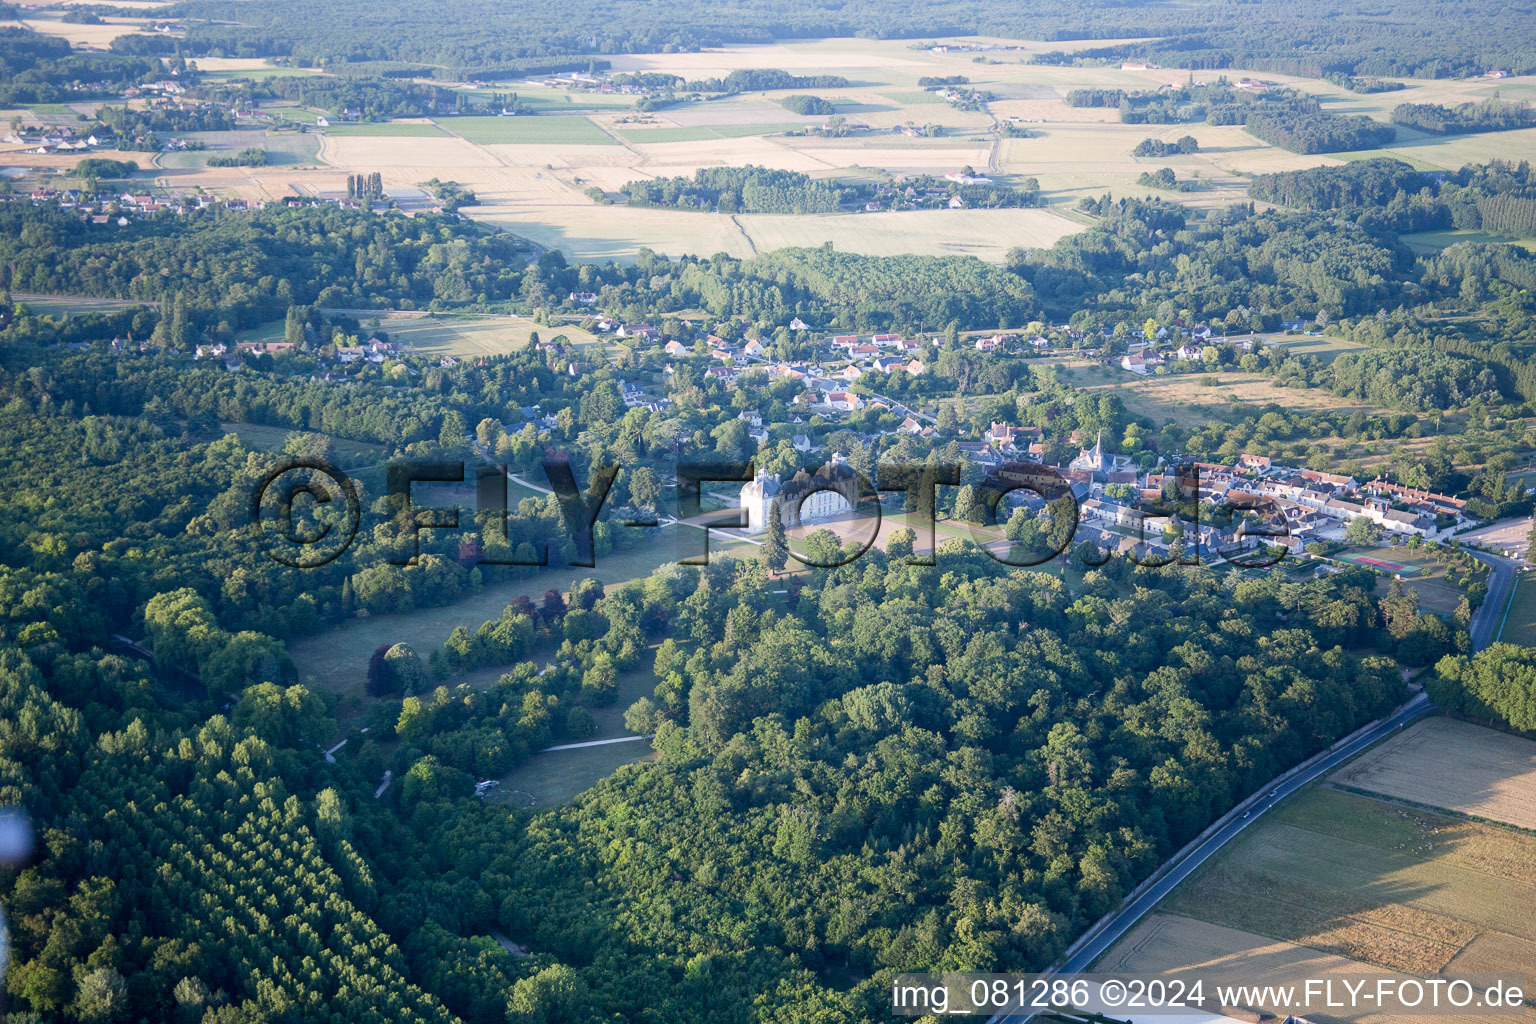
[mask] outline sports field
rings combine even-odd
[[[1380,571],[1409,577],[1417,575],[1420,571],[1417,566],[1392,561],[1378,556],[1365,554],[1341,554],[1336,556],[1339,560],[1372,568]]]
[[[1326,788],[1312,787],[1289,799],[1235,839],[1172,893],[1157,910],[1189,921],[1159,938],[1157,916],[1132,931],[1099,962],[1122,969],[1154,971],[1196,966],[1230,970],[1235,981],[1266,983],[1285,981],[1267,972],[1325,968],[1370,973],[1372,967],[1420,976],[1485,972],[1523,973],[1536,959],[1536,915],[1529,913],[1536,890],[1529,866],[1536,855],[1536,836]],[[1244,947],[1264,951],[1253,957],[1241,956]]]
[[[1455,811],[1536,831],[1536,741],[1448,718],[1425,719],[1341,768],[1330,777],[1333,782],[1420,804]]]

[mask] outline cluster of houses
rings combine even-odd
[[[1310,542],[1343,540],[1350,521],[1366,518],[1392,537],[1438,540],[1470,522],[1464,500],[1379,479],[1361,482],[1344,475],[1280,466],[1267,457],[1243,454],[1234,465],[1202,463],[1142,471],[1126,456],[1105,451],[1101,437],[1063,467],[1053,467],[1069,485],[1081,513],[1076,540],[1089,540],[1115,553],[1157,556],[1179,542],[1185,555],[1250,558],[1259,545],[1301,553]],[[836,456],[813,475],[803,471],[787,481],[763,472],[740,490],[740,505],[748,514],[748,533],[765,531],[773,502],[779,501],[786,526],[792,526],[796,504],[801,524],[847,515],[857,492]],[[1040,471],[1007,463],[1042,454],[1038,430],[993,423],[982,442],[960,444],[965,453],[1006,485],[1031,484],[1051,493]],[[1184,500],[1195,499],[1206,511],[1168,536],[1163,529],[1174,513],[1164,498],[1171,482]],[[1011,502],[1045,512],[1045,501],[1037,492],[1014,490]],[[1218,509],[1249,513],[1248,520],[1216,515]],[[810,450],[809,440],[797,435],[796,449]]]
[[[320,345],[313,329],[306,324],[304,330],[321,363],[330,363],[345,366],[361,362],[379,364],[399,356],[401,351],[399,344],[373,337],[355,346],[346,346],[330,344]],[[286,341],[241,341],[232,346],[221,343],[196,345],[193,356],[197,360],[222,360],[226,368],[233,369],[242,365],[246,357],[255,357],[265,354],[274,357],[291,353],[295,347],[294,343]],[[452,365],[452,357],[444,356],[445,365]]]
[[[24,153],[43,155],[55,153],[85,152],[104,145],[107,140],[90,131],[77,132],[75,128],[65,125],[18,125],[8,131],[1,141],[8,144],[24,146]]]
[[[1105,454],[1101,442],[1072,461],[1062,474],[1087,498],[1080,503],[1084,520],[1110,527],[1137,529],[1149,515],[1142,509],[1161,505],[1167,484],[1174,483],[1184,498],[1197,498],[1201,504],[1247,510],[1277,528],[1268,543],[1300,551],[1310,542],[1343,541],[1350,522],[1363,519],[1375,524],[1387,537],[1438,540],[1471,522],[1464,499],[1396,484],[1379,477],[1363,482],[1345,475],[1283,466],[1264,456],[1242,454],[1233,466],[1199,462],[1177,468],[1161,466],[1143,474],[1122,457]],[[1202,525],[1201,543],[1228,541],[1215,528]]]
[[[245,212],[266,208],[267,202],[241,199],[222,199],[206,193],[179,197],[162,197],[145,193],[125,192],[119,195],[92,194],[76,189],[55,189],[40,187],[27,194],[7,197],[7,201],[28,200],[34,205],[57,204],[61,209],[74,210],[91,223],[127,225],[133,217],[144,217],[164,213],[181,214],[216,206],[235,212]]]
[[[1175,347],[1169,347],[1173,340],[1167,327],[1158,327],[1155,340],[1133,344],[1125,355],[1120,357],[1119,364],[1122,369],[1140,375],[1154,374],[1159,367],[1178,362],[1199,362],[1203,360],[1205,349],[1213,336],[1208,324],[1196,324],[1189,327],[1174,327],[1179,344]],[[1242,351],[1251,352],[1257,343],[1257,337],[1251,334],[1238,338],[1225,339]],[[1299,323],[1293,328],[1288,321],[1284,328],[1290,330],[1299,329]]]

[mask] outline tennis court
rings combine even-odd
[[[1381,571],[1407,576],[1417,575],[1420,571],[1420,567],[1412,565],[1407,565],[1371,556],[1357,555],[1341,555],[1337,556],[1339,560],[1361,565]]]

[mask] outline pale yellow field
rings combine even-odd
[[[616,143],[476,144],[456,136],[451,118],[439,122],[451,138],[330,137],[320,158],[339,172],[333,180],[296,171],[251,175],[227,185],[265,194],[295,186],[333,192],[347,173],[381,171],[388,186],[415,185],[432,176],[473,187],[482,203],[465,212],[546,245],[561,246],[580,258],[629,259],[643,245],[669,254],[726,252],[741,255],[781,245],[829,242],[854,252],[971,252],[996,261],[1011,245],[1046,245],[1073,227],[1029,211],[922,219],[925,215],[807,219],[795,225],[762,215],[737,217],[594,206],[582,191],[594,184],[612,193],[639,177],[690,176],[702,167],[757,165],[827,177],[881,173],[950,173],[968,165],[1007,181],[1033,175],[1051,207],[1070,208],[1086,196],[1155,194],[1198,208],[1245,201],[1248,175],[1340,163],[1341,157],[1292,155],[1260,142],[1238,127],[1198,125],[1121,125],[1112,109],[1070,109],[1060,99],[1073,88],[1087,87],[1152,88],[1185,83],[1188,72],[1037,66],[1023,63],[1031,52],[1091,44],[1027,43],[1022,51],[995,51],[980,65],[972,52],[933,53],[900,41],[841,39],[731,47],[694,53],[616,56],[614,69],[668,71],[691,78],[723,75],[741,68],[777,68],[792,72],[842,74],[852,82],[847,88],[810,90],[835,102],[844,118],[876,130],[839,139],[764,134],[665,142],[670,134],[817,122],[782,110],[783,92],[755,93],[638,116],[629,108],[587,113]],[[1330,110],[1368,112],[1382,119],[1403,101],[1457,102],[1490,96],[1495,88],[1528,89],[1535,80],[1416,82],[1401,92],[1360,97],[1323,82],[1262,73],[1265,80],[1298,85],[1326,99]],[[1536,157],[1535,129],[1441,141],[1407,133],[1396,152],[1425,166],[1452,167],[1471,159]],[[919,96],[918,78],[956,74],[999,96],[988,112],[967,112]],[[1171,139],[1193,134],[1202,149],[1191,156],[1137,159],[1130,152],[1145,137]],[[1192,193],[1153,193],[1135,182],[1141,173],[1165,165],[1205,186]],[[996,140],[990,131],[993,120],[1022,119],[1038,138]],[[944,136],[911,140],[888,130],[907,123],[944,125]],[[1196,73],[1195,81],[1242,77],[1242,71]]]
[[[1536,830],[1536,742],[1452,719],[1438,717],[1421,722],[1335,772],[1331,778],[1338,783],[1422,804],[1452,810]]]
[[[105,50],[109,47],[111,40],[119,36],[141,32],[149,22],[142,19],[129,19],[105,16],[101,25],[72,24],[61,21],[56,13],[28,16],[22,24],[40,34],[65,38],[76,47]]]
[[[1401,979],[1409,977],[1348,958],[1270,939],[1253,933],[1168,914],[1153,914],[1136,926],[1095,966],[1096,971],[1153,974],[1191,972],[1206,979],[1209,985],[1304,985],[1308,979],[1324,979],[1346,975],[1376,975]],[[1414,1024],[1426,1020],[1424,1016],[1352,1011],[1341,1018],[1361,1024]],[[1459,1013],[1453,1018],[1459,1022],[1512,1022],[1536,1018],[1528,1006],[1522,1014],[1506,1015]],[[1283,1015],[1286,1009],[1278,1006],[1245,1007]]]
[[[631,261],[642,246],[675,258],[683,254],[708,255],[720,252],[742,257],[752,255],[752,245],[729,215],[595,205],[579,196],[579,201],[566,206],[546,207],[525,204],[497,203],[474,207],[475,219],[501,227],[544,247],[557,247],[577,258],[602,262],[609,260]]]
[[[440,169],[455,169],[463,167],[492,167],[500,163],[494,155],[460,138],[444,137],[433,138],[361,136],[328,136],[321,153],[322,159],[341,167],[358,169],[369,168],[380,171],[391,168],[415,168],[427,171],[427,178]]]
[[[682,142],[631,143],[628,147],[642,157],[638,165],[655,176],[692,175],[699,167],[755,165],[785,170],[805,172],[822,171],[851,165],[840,158],[840,153],[791,147],[789,141],[762,137],[699,140]]]
[[[562,334],[577,347],[601,345],[600,339],[574,326],[542,326],[527,318],[448,318],[423,317],[416,319],[392,319],[382,325],[392,341],[409,346],[418,353],[466,358],[482,355],[499,355],[525,347],[534,331],[546,340]]]
[[[933,255],[970,254],[992,262],[1000,262],[1010,247],[1047,248],[1060,238],[1083,230],[1082,225],[1045,209],[1006,209],[1000,210],[908,211],[805,217],[766,215],[738,215],[737,220],[760,252],[787,246],[817,246],[830,241],[837,250],[874,255],[913,253]]]

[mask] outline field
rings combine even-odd
[[[1536,249],[1536,241],[1528,239],[1512,239],[1507,236],[1494,235],[1480,230],[1470,229],[1412,233],[1400,236],[1401,240],[1418,254],[1438,252],[1452,245],[1460,243],[1508,243],[1528,249]]]
[[[12,297],[24,304],[33,315],[60,316],[107,312],[144,306],[154,307],[157,303],[128,300],[104,299],[81,297],[57,297],[35,298],[19,294]]]
[[[1375,569],[1380,573],[1374,593],[1382,597],[1388,592],[1394,575],[1401,574],[1403,585],[1419,593],[1421,610],[1447,615],[1453,614],[1463,596],[1463,590],[1450,579],[1445,566],[1424,549],[1415,550],[1402,546],[1392,546],[1387,548],[1371,547],[1349,549],[1335,556],[1339,560]]]
[[[1536,831],[1536,742],[1452,719],[1437,717],[1420,722],[1341,768],[1330,777],[1333,782],[1419,804],[1441,808]]]
[[[337,137],[437,138],[443,137],[448,134],[436,125],[428,122],[392,121],[390,122],[364,122],[333,124],[323,130],[328,136]]]
[[[968,253],[999,262],[1011,245],[1046,246],[1083,225],[1078,219],[1044,217],[1037,211],[945,211],[931,220],[901,216],[804,218],[740,217],[594,206],[583,191],[593,183],[612,193],[633,178],[692,174],[701,167],[753,164],[826,176],[860,178],[907,173],[950,173],[969,165],[1006,183],[1034,176],[1053,212],[1068,213],[1084,196],[1148,194],[1135,180],[1144,171],[1166,164],[1206,187],[1169,197],[1201,208],[1245,200],[1248,174],[1337,163],[1355,156],[1302,156],[1277,150],[1232,125],[1120,125],[1111,110],[1069,109],[1061,97],[1078,86],[1153,88],[1186,78],[1178,72],[1031,65],[1006,59],[977,65],[968,53],[933,53],[900,41],[841,39],[718,48],[687,54],[614,55],[614,71],[663,71],[692,77],[724,75],[741,68],[812,69],[849,78],[848,88],[820,90],[858,130],[845,138],[783,135],[787,128],[821,121],[789,114],[779,104],[786,91],[750,93],[636,115],[629,99],[529,87],[526,98],[542,111],[537,117],[444,118],[438,123],[458,144],[422,148],[410,139],[370,134],[398,129],[379,127],[334,132],[321,157],[342,172],[381,170],[388,185],[413,185],[434,175],[473,187],[483,202],[469,214],[585,260],[630,259],[644,246],[671,256],[720,252],[743,256],[784,245],[829,243],[854,252]],[[1486,82],[1418,81],[1384,99],[1357,96],[1326,83],[1265,73],[1262,77],[1314,91],[1330,109],[1386,117],[1398,102],[1479,99],[1492,94]],[[1518,132],[1450,141],[1404,136],[1403,156],[1426,167],[1458,166],[1463,159],[1536,155],[1536,146]],[[922,76],[962,74],[999,97],[988,112],[958,110],[916,84]],[[1176,158],[1136,159],[1130,153],[1143,138],[1173,139],[1185,134],[1196,136],[1201,152]],[[1036,138],[999,140],[991,131],[996,119],[1026,123]],[[912,140],[892,130],[908,125],[939,125],[942,135]],[[1025,43],[1027,51],[1057,49],[1061,43]],[[1326,355],[1327,341],[1308,345]],[[1506,79],[1505,89],[1530,83]]]
[[[1351,412],[1359,410],[1369,415],[1384,415],[1387,410],[1335,395],[1323,388],[1281,388],[1267,375],[1242,371],[1155,374],[1143,376],[1077,356],[1065,356],[1051,360],[1070,371],[1069,382],[1090,390],[1111,390],[1137,415],[1151,416],[1157,424],[1171,418],[1183,426],[1200,426],[1214,419],[1223,419],[1232,400],[1259,405],[1274,403],[1297,412],[1315,410]],[[1305,338],[1301,341],[1327,343],[1334,339]]]
[[[1162,971],[1198,966],[1204,974],[1245,983],[1271,984],[1319,972],[1374,973],[1373,968],[1420,976],[1487,972],[1520,973],[1536,962],[1536,917],[1529,913],[1536,890],[1528,868],[1536,851],[1536,836],[1314,786],[1291,798],[1238,837],[1172,893],[1157,915],[1134,929],[1100,961],[1101,970]],[[1388,1020],[1388,1016],[1351,1015],[1352,1020]]]
[[[535,330],[546,340],[562,334],[578,348],[604,345],[600,339],[574,326],[541,326],[528,318],[497,317],[480,319],[424,317],[418,320],[391,320],[385,327],[391,340],[409,346],[419,353],[450,355],[458,358],[503,354],[526,346]]]
[[[1399,974],[1333,954],[1186,917],[1157,913],[1148,916],[1127,934],[1096,966],[1095,971],[1146,974],[1195,972],[1210,985],[1288,985],[1300,990],[1309,979],[1350,977],[1353,982],[1363,975],[1404,978]],[[1339,1018],[1310,1014],[1308,1020],[1346,1019],[1357,1024],[1422,1024],[1424,1016],[1361,1011]],[[1459,1022],[1487,1024],[1520,1021],[1528,1016],[1458,1015],[1454,1019]],[[1180,1021],[1221,1019],[1214,1016],[1171,1018]],[[1281,1007],[1258,1008],[1285,1015]]]
[[[1201,209],[1245,200],[1251,174],[1332,164],[1386,153],[1425,168],[1453,168],[1468,160],[1536,158],[1536,130],[1441,138],[1406,131],[1392,148],[1370,153],[1305,156],[1279,151],[1232,125],[1121,125],[1111,109],[1069,108],[1062,97],[1080,87],[1156,88],[1185,82],[1184,72],[1026,64],[1027,54],[1090,44],[1025,41],[1018,56],[977,63],[969,52],[934,53],[901,40],[835,39],[724,47],[692,53],[613,55],[613,71],[663,71],[691,77],[723,76],[734,70],[766,67],[844,75],[848,87],[819,90],[853,129],[846,137],[784,134],[824,119],[791,115],[779,103],[790,91],[751,92],[637,114],[633,97],[579,92],[520,82],[517,96],[540,111],[536,116],[484,116],[332,125],[322,139],[285,133],[265,140],[278,166],[258,169],[206,169],[206,154],[162,154],[163,185],[249,199],[340,194],[347,174],[380,172],[388,189],[410,188],[433,176],[471,187],[482,201],[465,212],[579,259],[630,261],[644,247],[672,256],[723,252],[740,257],[787,245],[824,245],[861,253],[971,254],[998,263],[1012,246],[1045,247],[1087,224],[1073,209],[1086,196],[1150,194],[1135,181],[1142,172],[1166,165],[1203,186],[1167,197]],[[816,217],[732,216],[595,205],[584,190],[595,184],[611,194],[635,178],[691,175],[700,168],[750,164],[823,176],[868,180],[913,173],[948,174],[970,166],[1005,184],[1036,178],[1049,210],[957,211]],[[1330,112],[1365,113],[1384,120],[1399,102],[1459,102],[1536,92],[1536,76],[1501,80],[1410,80],[1402,91],[1363,97],[1319,80],[1264,73],[1259,77],[1313,92]],[[918,85],[920,77],[957,74],[997,96],[986,111],[961,111]],[[1181,422],[1196,422],[1211,399],[1270,400],[1267,384],[1224,380],[1223,394],[1175,397]],[[209,58],[199,63],[204,75],[229,78],[317,73],[249,58]],[[1154,159],[1130,155],[1145,137],[1169,140],[1188,134],[1199,140],[1199,153]],[[130,24],[65,27],[51,10],[32,19],[46,31],[117,34]],[[1480,235],[1436,232],[1408,240],[1422,252]],[[312,124],[318,112],[279,102],[268,108],[279,118]],[[998,138],[993,128],[1009,120],[1028,127],[1033,138]],[[1338,343],[1310,339],[1295,346],[1329,358]],[[898,132],[908,126],[936,126],[936,137],[910,138]],[[73,117],[76,111],[39,105],[32,116]],[[30,166],[57,167],[54,157],[40,157]],[[484,98],[492,89],[465,89]]]
[[[655,758],[656,754],[648,741],[628,742],[536,754],[501,778],[501,785],[486,798],[488,803],[540,809],[565,803],[623,766]]]
[[[1499,641],[1527,646],[1536,646],[1536,574],[1526,573],[1521,577],[1511,598],[1499,637]]]
[[[527,117],[457,117],[441,122],[454,134],[480,145],[501,143],[550,145],[618,145],[617,141],[585,116],[542,115]]]

